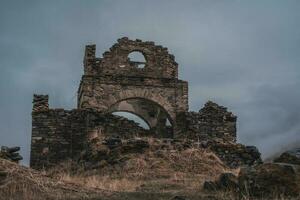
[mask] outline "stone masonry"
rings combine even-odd
[[[204,144],[208,142],[212,144],[221,143],[236,144],[236,117],[224,107],[209,101],[199,112],[188,112],[188,82],[178,79],[178,66],[173,55],[169,54],[167,48],[157,45],[152,42],[144,42],[140,40],[131,40],[123,37],[99,58],[95,56],[96,45],[86,45],[84,60],[84,71],[78,91],[78,104],[77,109],[69,110],[49,108],[48,95],[34,95],[33,101],[32,120],[31,158],[30,163],[31,167],[39,169],[45,167],[49,167],[67,159],[76,159],[89,144],[92,138],[102,136],[122,138],[129,138],[145,136],[174,139],[186,139],[200,141]],[[111,114],[118,111],[123,111],[135,114],[144,120],[150,129],[143,129],[134,122]],[[138,61],[130,60],[128,56],[131,52],[140,52],[145,58],[144,68],[140,68]],[[232,162],[239,159],[228,155],[223,157]],[[226,146],[217,148],[221,157]],[[243,149],[240,154],[244,153]]]
[[[185,137],[197,139],[201,141],[213,140],[218,141],[236,142],[236,121],[237,117],[232,113],[227,111],[227,108],[220,106],[217,104],[210,101],[205,104],[205,106],[198,112],[187,112],[181,113],[178,119],[178,124],[181,128],[182,137]]]
[[[78,108],[91,108],[100,111],[111,111],[112,107],[121,102],[126,102],[129,100],[138,100],[145,104],[155,104],[156,112],[151,115],[158,119],[155,124],[149,115],[146,107],[146,113],[140,109],[131,109],[130,111],[140,116],[151,125],[151,128],[162,129],[159,125],[168,119],[171,123],[175,132],[179,130],[176,125],[176,118],[178,113],[188,111],[188,83],[178,79],[178,64],[176,63],[173,55],[169,54],[167,48],[156,45],[152,42],[143,42],[139,40],[132,41],[127,38],[122,38],[106,52],[103,54],[103,58],[96,58],[95,53],[96,45],[87,45],[84,60],[84,73],[79,87],[78,96]],[[146,63],[144,68],[139,68],[135,66],[135,62],[131,61],[127,56],[132,52],[140,52],[145,56]],[[152,107],[152,105],[147,106]]]

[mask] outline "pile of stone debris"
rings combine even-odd
[[[101,139],[96,138],[89,142],[87,148],[81,153],[80,161],[84,163],[85,166],[95,168],[104,163],[115,164],[118,160],[122,160],[121,157],[125,157],[129,153],[134,153],[141,154],[148,150],[155,148],[154,152],[159,152],[156,149],[176,151],[180,152],[180,151],[193,148],[194,149],[205,150],[214,153],[228,168],[236,168],[239,166],[244,165],[249,166],[262,163],[259,151],[251,146],[247,146],[235,143],[205,142],[198,142],[193,140],[183,139],[168,139],[146,138],[139,138],[123,139],[116,137],[106,137],[105,139],[101,138]]]
[[[233,142],[225,142],[211,141],[207,143],[207,147],[215,153],[225,164],[231,168],[237,168],[244,165],[249,166],[260,164],[262,163],[260,151],[259,153],[258,149],[254,146],[248,146],[241,144]]]
[[[1,158],[15,162],[18,162],[23,159],[21,155],[20,155],[18,151],[20,150],[20,147],[9,147],[11,148],[4,146],[2,146],[0,152],[0,158]]]
[[[295,148],[297,149],[290,150],[285,152],[281,154],[278,158],[274,159],[274,162],[279,163],[288,163],[298,165],[300,165],[300,148]]]
[[[221,175],[217,181],[206,181],[203,186],[205,190],[210,191],[230,191],[235,192],[242,196],[263,197],[275,197],[273,196],[281,197],[283,196],[288,197],[300,197],[300,160],[299,151],[292,150],[284,153],[270,163],[265,163],[241,168],[238,177],[230,173],[225,173]]]
[[[2,146],[0,150],[0,159],[3,159],[18,163],[19,161],[23,159],[21,155],[20,156],[18,152],[20,149],[20,147],[11,147],[11,148],[4,146]],[[7,176],[8,178],[8,173],[0,168],[0,186],[5,184],[6,182]]]

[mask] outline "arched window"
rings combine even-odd
[[[138,68],[144,68],[146,63],[146,60],[144,56],[141,52],[137,51],[132,51],[134,52],[131,52],[128,56],[131,66],[132,65]]]

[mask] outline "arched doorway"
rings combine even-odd
[[[141,119],[148,125],[151,132],[153,132],[155,137],[159,137],[168,138],[173,137],[173,123],[170,116],[166,110],[161,106],[155,102],[147,99],[141,98],[130,98],[128,99],[123,99],[113,104],[108,110],[109,113],[114,113],[118,112],[129,113],[133,114],[137,116]],[[127,118],[126,114],[122,116]]]

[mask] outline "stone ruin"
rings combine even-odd
[[[188,112],[188,82],[178,79],[178,66],[173,55],[168,53],[168,49],[152,42],[137,40],[130,40],[125,37],[120,39],[108,51],[104,52],[102,58],[96,57],[96,45],[86,45],[83,62],[84,71],[78,91],[78,102],[77,109],[69,110],[49,108],[48,95],[33,95],[31,156],[30,165],[36,169],[51,166],[67,159],[76,159],[84,149],[88,146],[91,139],[103,135],[122,138],[132,138],[138,136],[146,136],[171,139],[175,140],[186,139],[200,142],[202,146],[211,146],[220,157],[230,165],[236,166],[242,164],[252,164],[260,160],[260,155],[256,148],[236,144],[236,116],[223,107],[209,101],[199,112]],[[119,111],[132,113],[143,119],[149,125],[149,130],[141,128],[135,122],[111,114]],[[128,58],[132,52],[138,52],[144,55],[145,61],[138,61]]]

